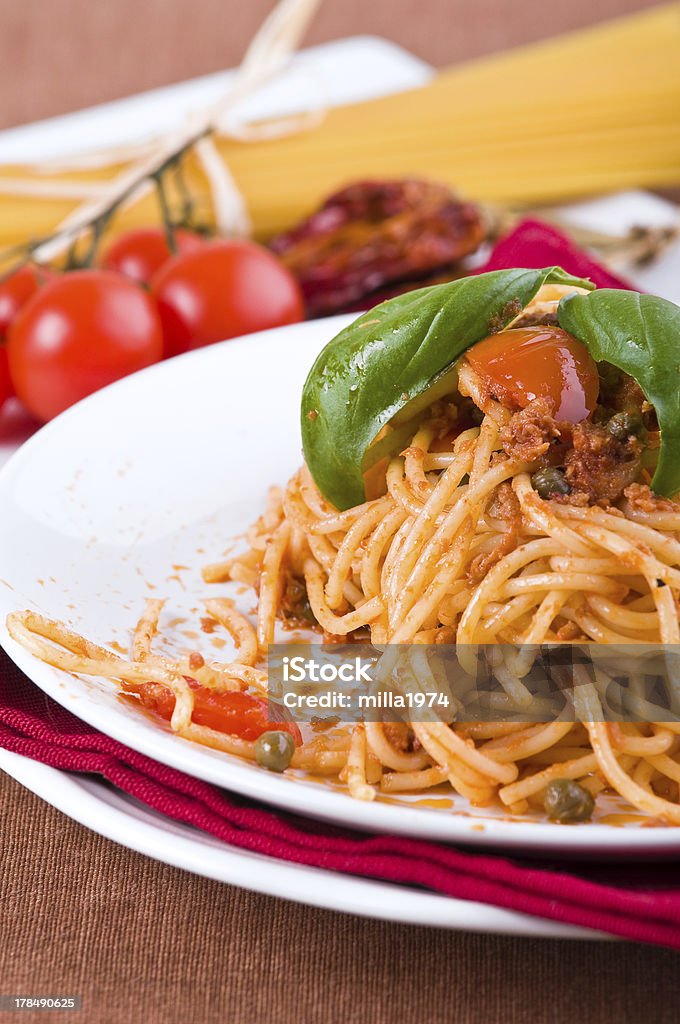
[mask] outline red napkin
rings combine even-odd
[[[45,696],[0,651],[0,746],[63,770],[97,774],[167,817],[192,825],[236,847],[314,867],[416,886],[454,897],[487,903],[529,914],[600,930],[630,939],[680,948],[680,883],[675,865],[570,865],[505,858],[466,851],[441,844],[393,836],[367,835],[306,821],[235,796],[158,763],[95,731]],[[538,267],[556,264],[579,276],[588,276],[600,286],[628,287],[573,246],[558,230],[529,219],[498,244],[484,270],[513,266]]]
[[[96,731],[44,695],[0,651],[0,746],[62,770],[99,774],[120,789],[169,818],[192,825],[233,846],[283,860],[329,870],[415,886],[462,899],[473,900],[610,933],[630,939],[680,949],[680,882],[674,865],[633,866],[627,865],[568,866],[469,852],[442,844],[388,835],[367,835],[307,821],[232,795],[138,753]]]

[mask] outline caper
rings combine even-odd
[[[607,430],[611,436],[620,441],[626,441],[630,436],[639,437],[643,436],[645,430],[641,415],[637,412],[619,412],[612,416],[607,425]]]
[[[547,499],[554,495],[564,495],[569,494],[571,489],[565,478],[563,471],[554,467],[547,467],[538,470],[532,475],[531,480],[532,485],[541,498]]]
[[[273,730],[262,733],[255,743],[255,759],[259,765],[271,771],[282,772],[290,765],[295,749],[295,743],[290,733],[283,731]]]
[[[545,788],[543,800],[545,810],[551,820],[562,823],[586,821],[591,818],[594,808],[594,800],[592,794],[584,787],[574,780],[563,778],[558,778],[549,783]]]

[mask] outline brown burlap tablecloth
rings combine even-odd
[[[623,943],[519,939],[392,924],[315,909],[233,888],[160,864],[99,837],[59,813],[0,772],[0,853],[2,869],[0,900],[0,994],[82,994],[82,1012],[0,1013],[0,1020],[100,1024],[287,1024],[323,1021],[329,1024],[374,1024],[418,1021],[487,1024],[663,1024],[680,1020],[680,962],[675,952]]]

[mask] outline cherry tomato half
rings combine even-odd
[[[272,729],[290,732],[297,746],[301,744],[301,734],[296,724],[288,721],[276,722],[269,720],[267,702],[263,699],[241,691],[217,692],[201,686],[192,680],[188,680],[194,691],[194,708],[191,722],[249,741],[254,741],[263,733]],[[158,683],[143,684],[137,692],[144,706],[166,720],[170,720],[175,704],[175,697],[170,689]]]
[[[151,288],[156,299],[163,324],[167,355],[173,355],[244,334],[300,321],[304,315],[303,297],[296,280],[275,256],[263,247],[248,241],[232,240],[206,244],[200,251],[174,257],[153,278]]]
[[[174,255],[169,248],[165,231],[161,228],[150,227],[133,230],[120,235],[104,252],[101,262],[103,268],[123,274],[140,283],[148,284],[155,273]],[[204,239],[196,233],[185,229],[179,229],[174,232],[177,253],[186,253],[198,250],[205,244]]]
[[[22,308],[10,327],[7,346],[10,371],[18,396],[37,418],[48,420],[88,394],[133,372],[159,361],[162,355],[162,328],[153,301],[140,287],[121,275],[99,270],[83,270],[66,273],[45,286]]]
[[[599,378],[596,364],[585,347],[574,337],[558,327],[548,326],[534,326],[498,332],[475,345],[465,354],[468,362],[496,397],[509,408],[522,408],[538,397],[549,399],[553,409],[555,419],[576,423],[586,419],[596,406],[599,390]]]

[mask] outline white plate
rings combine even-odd
[[[132,798],[92,778],[69,775],[0,748],[0,769],[68,816],[109,839],[167,864],[233,885],[319,907],[390,921],[447,928],[545,938],[612,939],[605,933],[541,919],[481,903],[450,898],[413,889],[294,864],[231,848],[210,836],[151,811]]]
[[[118,697],[115,686],[100,680],[83,681],[42,664],[9,639],[4,626],[5,614],[17,608],[33,608],[66,621],[94,640],[126,646],[136,616],[149,594],[168,598],[160,629],[172,647],[203,648],[211,656],[216,638],[198,632],[202,597],[236,590],[233,585],[210,588],[200,581],[200,564],[220,557],[229,541],[259,515],[268,483],[285,481],[299,463],[298,402],[304,377],[317,351],[350,317],[335,318],[296,325],[217,345],[150,368],[89,397],[41,430],[19,450],[0,475],[0,504],[3,526],[0,536],[0,637],[13,659],[44,691],[93,726],[155,759],[236,792],[324,820],[375,831],[387,831],[470,844],[587,855],[659,856],[680,850],[680,829],[616,828],[602,824],[566,827],[472,810],[459,797],[433,809],[424,797],[366,803],[352,800],[341,788],[271,774],[253,765],[177,737]],[[252,593],[236,596],[243,610],[252,610]]]

